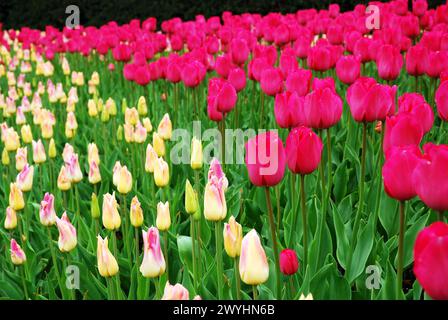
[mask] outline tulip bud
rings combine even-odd
[[[153,128],[150,120],[148,117],[147,117],[142,120],[143,125],[145,128],[148,134],[149,133],[151,132]]]
[[[180,284],[172,285],[171,286],[167,280],[164,290],[164,293],[162,298],[160,299],[163,300],[189,300],[189,293],[187,289]]]
[[[4,140],[5,148],[8,151],[16,151],[20,146],[20,142],[19,137],[16,131],[12,128],[7,128],[9,129],[6,129]]]
[[[115,193],[111,194],[108,193],[103,195],[102,215],[102,219],[103,225],[106,229],[111,230],[116,230],[120,227],[121,223],[121,219],[118,210],[118,206],[117,202],[115,198]]]
[[[280,254],[280,268],[281,272],[285,275],[292,275],[296,273],[298,269],[299,265],[296,253],[294,250],[290,249],[284,249]]]
[[[119,270],[118,264],[115,258],[110,251],[108,247],[108,241],[107,237],[103,240],[99,234],[97,237],[97,256],[98,268],[99,272],[102,277],[111,277],[117,274]]]
[[[8,166],[10,162],[9,154],[7,150],[6,149],[5,147],[2,152],[2,163],[4,166]]]
[[[88,113],[90,117],[96,117],[98,115],[98,111],[97,106],[94,100],[93,99],[89,99],[88,102]]]
[[[25,253],[15,239],[11,239],[10,248],[11,260],[14,265],[21,265],[25,263],[26,261],[26,257]]]
[[[109,112],[104,108],[101,112],[101,121],[104,123],[108,122],[110,118]]]
[[[67,169],[66,166],[62,166],[59,173],[57,181],[58,190],[59,189],[62,191],[66,191],[70,189],[71,187],[71,180]]]
[[[32,143],[33,139],[31,128],[29,125],[23,125],[21,128],[21,133],[22,141],[26,144]]]
[[[130,124],[126,123],[125,123],[123,127],[124,129],[124,133],[125,141],[128,143],[134,142],[134,126]]]
[[[157,132],[160,137],[164,140],[170,140],[172,135],[172,124],[169,115],[166,113],[159,124]]]
[[[126,166],[122,166],[117,174],[117,189],[120,194],[126,194],[130,192],[132,188],[132,176]]]
[[[77,231],[71,223],[65,211],[60,219],[56,217],[56,222],[59,232],[58,247],[61,252],[69,252],[75,248],[77,244]]]
[[[44,146],[41,140],[39,139],[36,143],[34,140],[32,141],[33,151],[33,160],[36,164],[40,164],[45,162],[46,160],[46,155]]]
[[[97,146],[95,143],[89,143],[88,146],[88,163],[90,163],[93,161],[95,161],[98,166],[100,164],[100,160],[99,153]]]
[[[145,116],[148,112],[146,101],[144,96],[140,96],[139,100],[138,101],[137,106],[138,114],[141,116]]]
[[[165,145],[164,141],[159,135],[157,132],[154,132],[153,135],[153,147],[159,157],[163,157],[165,154]]]
[[[41,201],[39,215],[41,224],[48,227],[54,225],[56,222],[56,215],[54,205],[54,197],[51,193],[46,193],[44,196],[43,200]]]
[[[32,188],[34,173],[34,167],[32,166],[28,166],[28,164],[25,165],[25,166],[18,175],[17,174],[16,181],[17,185],[22,192],[27,192],[31,190]]]
[[[117,139],[118,141],[122,141],[123,139],[123,127],[121,124],[117,129],[117,134],[116,132]]]
[[[98,219],[100,216],[100,211],[98,199],[96,194],[94,193],[92,193],[91,200],[91,215],[93,219]]]
[[[199,140],[195,137],[194,136],[192,140],[191,155],[191,159],[190,164],[192,168],[194,170],[202,168],[203,161],[203,157],[202,146],[201,141]]]
[[[150,143],[148,143],[146,150],[145,169],[146,172],[153,173],[156,162],[158,160],[158,156],[157,154]]]
[[[153,278],[162,275],[165,271],[166,266],[165,261],[160,245],[160,241],[159,232],[157,228],[151,227],[146,231],[142,231],[143,235],[144,247],[144,254],[142,263],[140,267],[140,271],[145,278]]]
[[[168,164],[164,161],[165,160],[161,157],[157,159],[157,160],[154,167],[154,180],[157,187],[162,188],[168,185],[169,181],[169,169]]]
[[[57,153],[55,142],[53,138],[51,138],[49,143],[49,147],[48,154],[51,159],[54,159],[56,157]]]
[[[82,173],[78,159],[78,155],[74,153],[73,153],[68,160],[65,165],[67,167],[69,176],[72,183],[77,183],[81,181],[83,176]]]
[[[17,215],[15,211],[15,210],[10,207],[7,207],[6,210],[6,215],[4,223],[4,228],[7,230],[12,230],[16,228],[17,226]]]
[[[198,211],[199,205],[198,200],[198,196],[196,192],[193,188],[189,180],[187,178],[186,182],[185,193],[185,208],[187,213],[189,214],[193,214]]]
[[[127,103],[127,102],[126,98],[123,98],[122,101],[121,105],[121,109],[122,113],[125,113],[126,109],[128,108]]]
[[[226,222],[224,225],[223,235],[224,241],[224,247],[226,252],[229,257],[234,258],[240,255],[241,250],[242,234],[242,226],[235,220],[234,216],[231,216],[228,225]]]
[[[169,228],[171,224],[170,211],[169,207],[169,203],[168,201],[164,203],[160,202],[157,205],[157,213],[156,224],[157,228],[161,231],[167,231]]]
[[[138,111],[134,108],[127,108],[125,111],[125,124],[135,126],[139,120],[139,116]]]
[[[18,211],[22,210],[24,208],[25,204],[22,192],[19,188],[17,184],[18,183],[11,183],[10,186],[9,201],[9,205],[13,210]]]
[[[241,247],[241,254],[239,266],[240,277],[243,282],[249,285],[258,285],[263,283],[269,278],[269,267],[265,252],[263,248],[259,237],[254,228],[249,233],[244,236]]]
[[[130,219],[132,226],[137,227],[139,227],[143,225],[144,220],[142,208],[137,196],[134,196],[132,200],[131,199],[130,215]]]

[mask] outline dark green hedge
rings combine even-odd
[[[159,22],[176,16],[186,19],[192,19],[197,14],[203,14],[207,16],[219,15],[226,10],[230,10],[235,13],[252,12],[265,13],[273,11],[282,12],[294,12],[299,9],[312,7],[320,9],[327,7],[329,3],[339,3],[343,10],[350,10],[358,3],[365,3],[369,1],[337,0],[330,1],[326,0],[318,1],[296,0],[189,0],[154,0],[150,1],[140,0],[0,0],[0,20],[7,28],[19,28],[24,25],[42,29],[46,25],[51,25],[59,27],[63,26],[66,18],[65,9],[68,5],[75,4],[79,6],[81,14],[81,23],[85,25],[101,25],[110,20],[114,20],[120,23],[125,23],[134,18],[144,19],[150,16],[156,17]],[[434,7],[446,1],[443,0],[429,0],[430,6]]]

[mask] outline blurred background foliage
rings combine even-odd
[[[229,10],[236,14],[247,12],[265,14],[269,12],[293,12],[305,8],[313,8],[320,9],[327,8],[330,3],[338,3],[343,11],[352,9],[357,3],[366,3],[370,1],[340,0],[324,0],[320,1],[298,0],[152,0],[148,1],[142,0],[0,0],[0,20],[6,28],[18,28],[26,26],[43,29],[47,24],[60,28],[64,26],[67,15],[64,10],[70,5],[76,5],[80,8],[81,18],[81,24],[99,26],[109,21],[114,20],[121,24],[126,23],[135,18],[144,19],[151,16],[156,17],[159,22],[175,17],[180,17],[185,20],[194,19],[195,15],[202,14],[208,17],[220,14],[224,11]],[[428,0],[429,6],[433,8],[445,2],[445,0]]]

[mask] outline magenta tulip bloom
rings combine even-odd
[[[395,80],[399,76],[403,63],[403,58],[398,47],[391,45],[382,45],[379,49],[376,55],[376,61],[378,72],[379,77],[385,80]]]
[[[448,81],[444,81],[439,87],[436,92],[435,99],[437,107],[437,111],[441,119],[445,121],[448,121]]]
[[[336,73],[338,77],[343,83],[348,84],[352,84],[360,76],[361,62],[357,57],[353,56],[343,56],[336,62]]]
[[[302,126],[293,129],[289,134],[286,141],[286,153],[288,168],[294,173],[304,175],[309,174],[316,170],[321,160],[323,145],[321,139],[309,128]]]
[[[354,120],[358,122],[369,122],[385,120],[386,116],[394,112],[395,100],[395,96],[397,88],[396,86],[390,87],[390,86],[378,84],[373,78],[361,77],[352,84],[347,90],[346,97]]]
[[[243,65],[246,61],[249,55],[250,51],[246,41],[244,39],[236,38],[231,41],[230,47],[231,57],[234,64],[239,65]]]
[[[300,121],[300,114],[303,108],[303,98],[298,96],[297,93],[284,92],[276,95],[274,105],[274,113],[277,124],[282,128],[291,128],[299,125]]]
[[[436,222],[421,231],[418,235],[414,247],[414,273],[418,281],[428,295],[433,299],[448,300],[448,294],[448,224],[441,222]]]
[[[436,145],[429,143],[424,145],[424,160],[419,163],[414,172],[413,179],[417,194],[422,201],[429,207],[435,210],[442,211],[448,210],[448,169],[448,145]]]
[[[250,139],[245,146],[246,151],[245,160],[250,181],[257,186],[273,186],[278,184],[283,178],[285,172],[286,160],[285,152],[282,141],[277,134],[277,133],[270,131],[258,135]]]
[[[404,201],[409,200],[416,196],[415,186],[412,179],[414,170],[421,159],[422,155],[420,149],[415,145],[412,145],[404,147],[394,147],[389,150],[386,156],[386,159],[382,169],[382,173],[385,191],[390,197],[400,201]]]
[[[228,76],[228,80],[233,86],[237,92],[239,92],[245,88],[246,84],[246,75],[244,69],[240,68],[235,68],[230,71]]]
[[[426,102],[424,97],[417,93],[406,93],[398,99],[399,111],[401,113],[408,113],[414,116],[420,123],[422,127],[424,134],[430,131],[432,127],[434,120],[434,114],[432,109],[430,105]]]
[[[261,75],[260,84],[261,88],[265,94],[270,96],[274,96],[278,93],[282,92],[283,88],[283,78],[282,74],[280,70],[276,68],[269,68],[265,70],[264,70]]]
[[[312,72],[307,69],[299,69],[295,71],[290,73],[289,74],[286,80],[286,86],[287,90],[291,92],[295,92],[302,97],[309,93],[310,87],[311,86]]]
[[[402,147],[412,145],[419,145],[423,137],[423,130],[421,125],[415,117],[407,113],[400,113],[393,116],[387,117],[386,121],[384,141],[383,150],[386,155],[388,150],[393,147]]]
[[[296,252],[294,250],[290,249],[285,249],[281,251],[280,256],[280,268],[281,272],[285,275],[292,275],[296,273],[299,267],[299,264]]]
[[[428,49],[422,45],[418,45],[410,48],[406,54],[406,70],[408,74],[415,76],[421,76],[426,72],[428,59]]]
[[[340,120],[342,113],[342,108],[343,104],[341,98],[329,88],[325,87],[326,88],[317,89],[305,96],[302,118],[302,124],[309,127],[317,129],[326,129],[336,124]]]

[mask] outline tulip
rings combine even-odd
[[[299,97],[297,93],[284,92],[284,93],[277,94],[275,98],[274,109],[275,118],[278,125],[282,128],[291,128],[299,125],[300,121],[300,114],[303,108],[303,99]]]
[[[34,167],[32,166],[28,166],[28,164],[27,163],[18,175],[17,174],[16,182],[19,189],[23,192],[29,192],[32,188],[34,173]]]
[[[41,224],[48,227],[53,225],[56,223],[56,219],[57,217],[55,212],[54,203],[54,197],[53,195],[49,193],[45,193],[43,200],[41,201],[39,213],[40,220]]]
[[[8,166],[10,164],[10,160],[8,151],[7,151],[5,147],[2,151],[2,163],[4,166]]]
[[[310,293],[306,295],[306,296],[302,293],[300,297],[299,296],[299,300],[313,300],[313,295]]]
[[[72,183],[77,183],[81,181],[83,176],[82,173],[78,159],[78,155],[76,154],[71,154],[71,155],[68,161],[67,160],[65,166],[66,166],[69,177]]]
[[[165,145],[164,141],[157,132],[154,132],[153,135],[153,147],[158,156],[159,157],[163,157],[165,154]]]
[[[21,128],[21,133],[22,141],[27,144],[31,143],[33,140],[33,138],[31,128],[29,125],[23,125]]]
[[[89,164],[94,161],[98,166],[100,164],[100,160],[99,153],[97,146],[95,143],[89,143],[88,146],[88,162]]]
[[[157,205],[157,212],[156,225],[158,230],[163,231],[167,231],[169,228],[171,224],[170,211],[169,207],[169,203],[168,201],[164,203],[160,202]]]
[[[167,280],[164,290],[164,293],[162,298],[160,299],[163,300],[189,300],[189,293],[187,289],[180,284],[172,285],[171,286]]]
[[[234,216],[230,216],[229,223],[225,223],[223,232],[224,242],[224,247],[226,252],[229,257],[234,258],[238,257],[241,253],[242,231],[242,226],[235,220]]]
[[[280,70],[275,68],[269,68],[264,71],[261,74],[260,84],[261,88],[266,95],[273,96],[283,91],[283,77]]]
[[[384,45],[379,48],[379,50],[376,55],[376,61],[378,72],[379,77],[385,80],[395,80],[399,76],[403,63],[403,58],[400,52],[399,48],[392,45]]]
[[[246,86],[246,75],[244,69],[240,68],[234,68],[229,72],[228,79],[229,83],[235,88],[236,92],[239,92],[243,90]]]
[[[146,231],[142,231],[143,235],[144,249],[144,253],[143,260],[140,267],[140,271],[145,278],[154,278],[160,276],[165,273],[166,266],[165,261],[160,245],[160,241],[159,232],[157,228],[151,227]]]
[[[117,174],[116,183],[117,189],[120,194],[125,194],[129,193],[132,189],[132,176],[126,166],[122,166],[116,174]]]
[[[212,221],[221,221],[226,217],[227,213],[227,208],[224,190],[222,180],[218,180],[217,178],[212,178],[214,179],[209,179],[205,188],[204,197],[204,215],[207,220]]]
[[[439,300],[448,300],[448,284],[446,276],[448,261],[448,255],[446,254],[448,250],[448,224],[441,222],[436,222],[425,228],[417,235],[414,247],[414,264],[413,271],[419,283],[431,298]]]
[[[49,144],[49,148],[48,152],[50,159],[54,159],[56,157],[57,153],[55,142],[53,138],[51,138]]]
[[[391,87],[389,86],[379,84],[372,78],[361,77],[352,84],[347,90],[346,97],[354,120],[358,122],[371,122],[379,120],[385,120],[386,116],[394,111],[395,101],[395,96],[397,88],[396,86]]]
[[[18,211],[22,210],[25,206],[25,204],[22,192],[17,184],[18,183],[10,183],[9,204],[9,205],[13,210]]]
[[[249,285],[253,285],[255,286],[266,282],[269,276],[269,267],[266,255],[261,243],[260,239],[256,231],[253,229],[247,234],[246,234],[242,240],[241,249],[241,255],[239,265],[240,276],[243,282]]]
[[[247,59],[249,55],[250,51],[249,47],[247,43],[244,39],[238,38],[234,38],[231,43],[230,46],[230,50],[233,63],[237,65],[243,65]]]
[[[448,174],[446,168],[448,164],[448,147],[445,145],[435,145],[431,143],[423,145],[424,154],[423,159],[416,167],[413,174],[413,183],[415,187],[415,190],[420,199],[429,207],[440,212],[448,210],[448,198],[446,196],[448,189]]]
[[[198,196],[196,192],[193,188],[189,180],[187,178],[186,182],[185,193],[185,209],[188,214],[192,215],[196,213],[199,207],[198,198]]]
[[[155,163],[154,168],[154,181],[157,187],[162,188],[168,185],[169,181],[169,168],[167,162],[166,163],[162,157],[159,157]]]
[[[301,123],[309,127],[319,129],[326,129],[333,126],[340,120],[342,113],[342,101],[340,97],[329,88],[327,87],[315,90],[307,95],[304,100],[302,120]]]
[[[422,155],[418,147],[414,145],[402,147],[394,147],[389,150],[386,156],[386,160],[383,167],[382,172],[385,190],[390,197],[400,201],[404,201],[409,200],[416,196],[415,187],[412,180],[414,170],[421,160]]]
[[[170,118],[168,114],[165,114],[159,124],[157,132],[160,137],[164,140],[169,140],[171,139],[172,131],[172,124]]]
[[[299,265],[296,253],[294,250],[290,249],[284,249],[280,254],[280,266],[281,272],[285,275],[292,275],[296,273],[298,269]]]
[[[437,108],[437,111],[440,117],[443,121],[448,121],[448,81],[446,81],[441,83],[441,84],[437,90],[435,95],[435,99]]]
[[[295,92],[301,97],[307,95],[309,91],[311,86],[312,72],[306,69],[299,69],[289,74],[286,80],[286,86],[287,90],[291,92]]]
[[[319,71],[321,72],[329,70],[331,67],[331,48],[328,46],[315,46],[311,48],[310,48],[308,52],[307,60],[307,64],[310,69],[313,70]]]
[[[386,155],[390,148],[395,146],[399,147],[411,145],[419,145],[422,139],[423,135],[423,130],[421,124],[412,115],[405,113],[399,113],[398,115],[389,117],[386,119],[386,123],[383,150]]]
[[[91,200],[91,215],[93,219],[98,219],[100,216],[100,210],[97,195],[94,193],[92,193]]]
[[[430,131],[432,127],[434,120],[434,114],[430,105],[426,103],[425,99],[422,95],[415,93],[405,93],[398,99],[398,103],[399,107],[398,109],[399,113],[408,113],[412,115],[416,119],[420,122],[424,134]]]
[[[406,54],[406,69],[407,73],[413,76],[419,76],[423,75],[426,71],[428,60],[428,55],[429,53],[427,48],[421,45],[411,47]]]
[[[153,129],[152,124],[149,118],[147,117],[142,120],[143,125],[145,128],[148,134],[149,133],[153,130],[151,129]]]
[[[268,132],[267,133],[263,133],[249,140],[246,145],[246,154],[245,159],[250,181],[257,186],[273,186],[279,183],[283,179],[286,161],[285,151],[281,140],[275,132]]]
[[[111,230],[118,230],[121,224],[121,220],[120,216],[118,212],[118,206],[117,202],[115,198],[115,193],[110,194],[108,193],[103,195],[102,214],[102,219],[103,225],[106,229]]]
[[[156,162],[158,158],[158,156],[157,154],[150,143],[148,143],[146,150],[145,169],[146,172],[153,173]]]
[[[56,217],[56,222],[59,232],[58,247],[61,252],[70,252],[76,247],[77,243],[77,234],[76,230],[70,221],[65,211],[60,219]]]
[[[62,166],[59,173],[57,181],[58,190],[59,189],[62,191],[66,191],[70,189],[71,187],[71,179],[69,173],[69,172],[66,166]]]
[[[200,140],[195,137],[192,138],[191,147],[191,157],[190,164],[192,168],[192,169],[196,170],[202,168],[203,160],[202,144]]]
[[[25,253],[15,239],[11,239],[10,248],[11,260],[14,265],[23,265],[26,261],[27,258],[26,257]]]
[[[16,151],[20,146],[19,136],[18,135],[13,128],[8,128],[5,133],[3,141],[5,146],[5,150],[9,152],[12,151]]]
[[[22,171],[25,166],[26,165],[28,164],[27,155],[27,147],[22,147],[24,148],[18,148],[15,156],[16,164],[16,170],[18,171]]]
[[[97,257],[98,269],[101,276],[106,278],[111,277],[117,274],[119,270],[118,264],[115,258],[108,248],[108,241],[107,237],[103,240],[99,234],[97,237]]]
[[[16,212],[13,208],[9,207],[7,207],[6,210],[6,215],[4,223],[4,228],[7,230],[14,230],[17,226],[17,216]]]
[[[90,184],[96,184],[100,182],[101,180],[101,176],[100,171],[98,165],[95,161],[91,161],[93,162],[90,162],[88,179]]]
[[[343,56],[336,62],[336,73],[338,77],[343,83],[347,84],[351,84],[360,77],[361,62],[358,57],[352,56]]]
[[[137,109],[138,113],[140,116],[144,116],[147,115],[148,111],[146,100],[144,96],[140,96],[137,103]]]
[[[32,141],[33,151],[33,160],[37,165],[46,161],[46,156],[44,147],[41,140],[39,139],[36,143],[34,140]]]
[[[131,201],[130,212],[130,219],[131,225],[137,228],[143,225],[144,220],[142,208],[137,196],[134,196]]]

